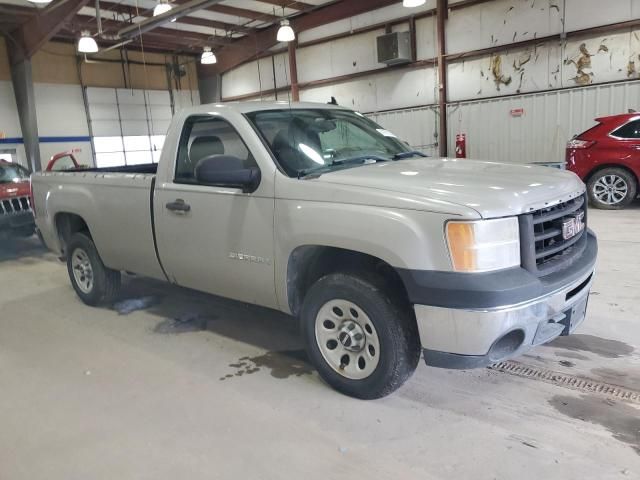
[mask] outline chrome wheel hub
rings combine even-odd
[[[596,181],[593,187],[593,192],[596,198],[603,203],[609,205],[614,205],[620,203],[627,196],[628,186],[624,178],[620,177],[617,175],[605,175]]]
[[[83,293],[88,294],[92,291],[94,283],[93,271],[88,254],[83,249],[76,249],[72,254],[71,262],[72,266],[72,269],[75,281],[78,287]]]
[[[315,331],[317,344],[324,359],[331,368],[344,377],[355,380],[364,379],[371,375],[379,364],[380,347],[379,338],[373,324],[366,313],[353,302],[345,300],[330,300],[318,312],[315,323]]]

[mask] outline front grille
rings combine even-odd
[[[584,195],[562,203],[535,211],[520,217],[521,244],[523,267],[539,276],[543,276],[554,272],[566,266],[582,253],[586,245],[586,199]],[[565,240],[563,233],[563,225],[569,221],[581,217],[585,227],[580,232]]]
[[[16,198],[0,200],[0,215],[7,215],[18,214],[26,212],[31,212],[31,202],[29,197],[16,197]]]

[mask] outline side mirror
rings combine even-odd
[[[228,155],[213,155],[202,158],[197,164],[195,170],[195,176],[198,183],[205,185],[241,188],[244,193],[250,193],[256,190],[260,184],[261,176],[260,170],[257,167],[245,168],[243,161],[239,158]]]

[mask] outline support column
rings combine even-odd
[[[438,102],[440,115],[438,145],[439,143],[439,155],[443,157],[447,157],[448,151],[447,116],[447,73],[446,50],[446,41],[445,24],[448,14],[448,0],[437,0],[437,38],[438,82],[438,89],[439,93]]]
[[[26,156],[28,160],[31,170],[35,172],[41,170],[41,162],[35,100],[32,73],[32,68],[30,59],[23,59],[16,63],[12,63],[10,67],[13,87],[20,123]]]
[[[206,76],[204,70],[198,62],[197,67],[197,75],[199,95],[201,104],[216,103],[221,101],[221,76],[219,73],[215,73],[208,71]]]
[[[292,101],[297,102],[300,100],[299,91],[299,87],[297,69],[296,46],[297,41],[292,41],[294,42],[289,42],[288,46],[290,78],[291,88],[291,95]],[[273,88],[277,88],[275,84]]]

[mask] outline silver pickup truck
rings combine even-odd
[[[70,280],[79,297],[89,306],[111,302],[120,287],[120,271],[127,271],[237,300],[276,309],[298,317],[309,358],[325,381],[344,394],[366,399],[382,397],[397,389],[415,370],[422,352],[427,364],[447,368],[473,368],[507,359],[573,330],[584,318],[597,255],[596,238],[588,228],[584,185],[573,173],[542,167],[462,160],[425,158],[391,133],[358,113],[332,105],[273,103],[208,104],[180,112],[173,120],[158,164],[35,174],[32,179],[36,222],[48,247],[66,260]]]

